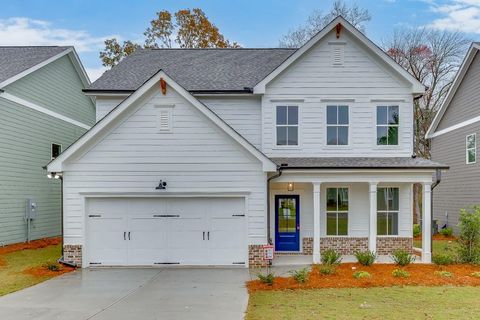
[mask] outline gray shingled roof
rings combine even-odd
[[[246,87],[252,88],[293,53],[296,49],[249,49],[243,48],[241,49],[142,49],[127,57],[89,86],[86,91],[109,90],[127,90],[132,91],[137,89],[146,81],[161,69],[187,90],[192,91],[244,91]]]
[[[4,46],[0,48],[0,83],[34,66],[66,50],[70,48],[65,46]]]
[[[391,158],[381,157],[372,158],[360,157],[331,157],[316,158],[313,157],[309,158],[270,158],[278,165],[287,168],[300,168],[305,169],[312,168],[327,169],[331,168],[360,169],[377,168],[394,169],[448,169],[448,166],[425,159],[421,158],[403,157],[395,157]]]

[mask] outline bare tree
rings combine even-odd
[[[320,10],[315,10],[308,18],[305,24],[291,30],[281,38],[279,45],[282,47],[291,48],[296,48],[301,46],[327,25],[334,19],[339,16],[342,16],[354,26],[362,32],[365,32],[365,23],[371,20],[371,17],[369,11],[354,4],[350,7],[341,0],[338,0],[333,3],[331,10],[325,14]]]

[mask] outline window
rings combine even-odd
[[[298,146],[298,106],[277,106],[276,111],[276,144],[279,146]]]
[[[471,134],[466,137],[466,163],[468,164],[472,164],[476,163],[476,134]]]
[[[58,157],[62,151],[62,146],[59,144],[52,143],[51,146],[51,158],[52,160]]]
[[[327,106],[327,145],[348,145],[349,116],[349,106]]]
[[[157,128],[159,133],[172,133],[173,131],[173,109],[174,105],[159,105],[154,107],[157,108]]]
[[[348,235],[348,211],[349,207],[348,198],[348,188],[327,188],[327,198],[326,202],[327,210],[327,235],[339,236],[340,235]]]
[[[398,145],[399,117],[399,106],[377,106],[377,145]]]
[[[399,188],[378,188],[377,193],[377,235],[398,235],[398,225],[399,203]]]

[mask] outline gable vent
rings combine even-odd
[[[157,117],[157,126],[158,132],[163,133],[171,133],[173,130],[173,105],[166,106],[160,105],[159,106],[155,106],[157,109],[158,114]]]
[[[344,44],[341,44],[335,43],[330,45],[331,47],[331,57],[332,65],[335,66],[343,66],[344,64]]]

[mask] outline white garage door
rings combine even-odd
[[[245,201],[241,198],[170,198],[166,199],[144,198],[92,198],[87,203],[87,247],[86,252],[88,265],[115,266],[129,265],[134,266],[177,264],[190,265],[223,265],[246,264],[247,254],[245,215]]]

